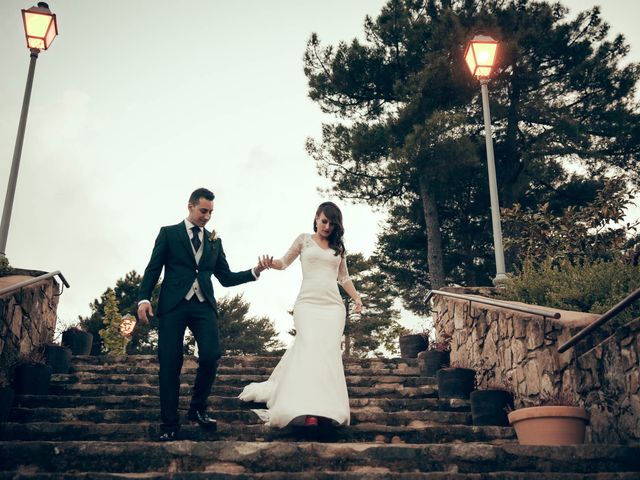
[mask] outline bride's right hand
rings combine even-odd
[[[359,297],[355,302],[354,311],[354,313],[359,314],[361,314],[362,313],[363,305],[362,301]]]

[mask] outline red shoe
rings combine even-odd
[[[305,423],[304,421],[305,426],[318,426],[318,418],[314,416],[306,416]]]

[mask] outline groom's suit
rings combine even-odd
[[[160,391],[162,426],[163,430],[176,430],[179,424],[178,407],[180,382],[179,378],[183,360],[183,338],[186,326],[190,328],[198,345],[199,361],[190,408],[193,412],[206,410],[207,399],[215,378],[218,360],[221,355],[218,335],[217,310],[211,279],[212,274],[226,287],[254,281],[255,277],[251,270],[233,273],[228,265],[220,238],[210,239],[211,233],[204,229],[200,235],[201,243],[196,251],[184,221],[176,225],[162,227],[157,237],[149,263],[145,270],[139,293],[139,301],[149,300],[163,268],[165,272],[161,287],[157,310],[159,326],[158,355],[160,366]]]

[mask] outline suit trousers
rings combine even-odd
[[[179,416],[178,412],[180,383],[180,374],[183,362],[184,334],[187,327],[191,330],[197,343],[199,355],[198,366],[191,399],[190,410],[202,411],[206,409],[208,397],[214,382],[220,356],[218,345],[218,330],[215,312],[209,302],[200,302],[195,295],[189,300],[183,299],[175,308],[159,317],[158,341],[159,377],[162,431],[177,430],[179,426]]]

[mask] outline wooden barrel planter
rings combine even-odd
[[[7,386],[3,386],[5,387],[0,387],[0,423],[4,423],[8,420],[10,411],[13,405],[15,395],[13,389]]]
[[[72,328],[62,333],[62,345],[70,348],[73,355],[89,355],[91,351],[93,339],[93,334],[81,330],[76,328]]]
[[[508,412],[514,408],[514,398],[512,393],[508,391],[499,389],[489,389],[485,390],[478,390],[471,392],[470,397],[473,426],[509,426]]]
[[[72,352],[70,348],[59,345],[46,345],[44,351],[47,365],[52,366],[52,374],[68,374]]]
[[[17,365],[14,372],[13,386],[16,394],[21,395],[47,395],[52,373],[52,369],[49,365],[38,363],[25,363]]]
[[[450,361],[450,351],[426,350],[419,353],[417,357],[421,375],[427,377],[435,377],[437,372],[439,369],[449,367]]]
[[[399,342],[401,355],[402,358],[416,358],[419,352],[426,350],[428,346],[428,341],[426,337],[422,335],[418,334],[412,334],[408,335],[404,335],[399,338]]]
[[[440,398],[452,398],[469,399],[471,393],[475,387],[475,370],[467,368],[444,368],[437,371],[438,394]]]

